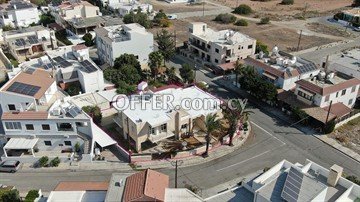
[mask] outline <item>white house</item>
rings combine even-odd
[[[82,92],[87,93],[89,92],[102,91],[105,87],[103,75],[103,71],[90,59],[89,54],[89,49],[84,45],[77,45],[73,46],[68,46],[62,47],[56,50],[48,51],[45,56],[22,63],[20,67],[24,69],[30,68],[40,68],[44,69],[50,73],[54,75],[54,77],[61,87],[65,89],[70,84],[75,82],[79,82],[81,86]]]
[[[349,75],[358,79],[360,79],[360,70],[359,66],[360,56],[360,48],[354,48],[356,49],[349,50],[345,52],[332,55],[330,55],[328,59],[328,63],[324,62],[324,65],[326,65],[328,70],[330,71],[334,71],[343,73]]]
[[[22,56],[30,58],[36,56],[37,54],[41,54],[45,51],[55,49],[57,48],[57,42],[54,31],[44,27],[40,25],[41,26],[36,26],[25,28],[18,30],[14,30],[3,32],[4,43],[5,42],[9,48],[10,52],[15,58],[19,58],[19,56]]]
[[[360,196],[360,186],[342,177],[343,169],[341,166],[335,164],[328,169],[323,167],[316,163],[309,160],[306,160],[305,164],[296,163],[294,164],[286,160],[283,160],[253,180],[251,184],[244,186],[250,191],[254,193],[254,202],[277,201],[292,201],[296,202],[309,201],[356,201]]]
[[[243,59],[250,55],[255,53],[256,44],[256,40],[244,34],[230,30],[226,30],[216,31],[208,27],[206,23],[198,22],[190,23],[188,32],[189,34],[189,38],[188,49],[183,52],[183,55],[195,60],[204,64],[209,64],[215,66],[221,65],[221,64],[234,62],[240,59]]]
[[[107,63],[113,66],[116,58],[125,53],[129,54],[133,54],[137,57],[139,61],[142,66],[146,66],[148,62],[148,56],[153,50],[153,34],[149,32],[143,27],[136,23],[131,24],[127,24],[114,26],[104,27],[99,28],[95,29],[96,35],[96,39],[97,51],[99,58],[103,63]]]
[[[103,0],[102,2],[104,6],[108,6],[111,10],[116,11],[118,12],[120,16],[123,16],[131,12],[138,12],[139,8],[143,13],[150,13],[153,11],[153,7],[151,4],[147,3],[142,3],[138,1],[134,0]]]
[[[55,80],[50,73],[42,69],[38,68],[19,72],[16,76],[9,80],[0,90],[0,103],[3,113],[1,117],[7,143],[3,148],[4,152],[3,158],[8,159],[20,159],[23,161],[34,161],[38,158],[45,155],[51,158],[58,156],[64,161],[67,161],[74,151],[76,143],[80,145],[82,149],[82,159],[86,161],[91,161],[94,156],[94,151],[97,146],[104,147],[117,143],[92,122],[92,118],[71,102],[71,97],[66,97],[58,88]]]
[[[219,99],[203,91],[195,86],[185,88],[181,88],[174,86],[170,86],[155,92],[149,91],[143,91],[138,95],[132,95],[127,102],[121,99],[113,104],[115,108],[121,106],[125,106],[124,103],[128,103],[128,107],[119,109],[119,114],[114,120],[124,132],[124,138],[126,139],[130,138],[130,142],[135,145],[137,151],[141,153],[142,147],[142,143],[149,141],[153,143],[156,143],[164,139],[174,136],[178,138],[183,134],[192,131],[203,129],[203,121],[208,114],[217,114],[221,117],[220,101]],[[191,101],[198,102],[200,108],[192,107],[191,104],[195,104]]]
[[[257,71],[261,75],[268,81],[272,83],[276,86],[286,91],[290,90],[295,88],[296,84],[295,82],[301,79],[306,79],[314,76],[318,74],[320,70],[313,62],[309,61],[278,50],[279,49],[275,46],[270,56],[268,56],[262,53],[245,58],[244,61],[245,65],[253,66]]]
[[[29,1],[21,0],[13,0],[8,3],[0,5],[0,25],[2,26],[9,25],[13,27],[26,27],[33,23],[38,23],[40,19],[39,16],[39,12],[36,6]]]

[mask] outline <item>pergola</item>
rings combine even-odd
[[[8,157],[7,154],[6,150],[12,150],[10,149],[17,150],[24,149],[31,150],[32,156],[34,156],[35,158],[33,147],[34,149],[34,145],[35,146],[39,139],[37,138],[32,139],[20,138],[11,138],[6,144],[3,148],[4,153],[5,157]]]

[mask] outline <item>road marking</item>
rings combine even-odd
[[[258,128],[262,130],[269,135],[275,139],[282,143],[282,146],[287,144],[281,140],[266,130],[255,123],[251,121],[250,122],[254,125],[258,127]]]
[[[271,151],[272,150],[268,150],[264,152],[252,157],[242,161],[236,163],[222,168],[215,171],[221,171],[237,165],[244,163],[250,160],[254,159],[263,155]]]

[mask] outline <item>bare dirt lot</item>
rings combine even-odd
[[[216,6],[212,4],[209,4],[205,3],[204,5],[200,4],[196,4],[192,5],[183,3],[174,4],[170,4],[164,1],[160,1],[154,0],[148,1],[144,0],[144,2],[147,2],[153,5],[153,9],[157,11],[162,10],[166,13],[177,13],[188,12],[201,11],[206,10],[204,11],[211,10],[217,9],[216,8]]]
[[[305,17],[314,17],[318,16],[327,15],[334,13],[338,10],[351,5],[352,0],[295,0],[293,5],[284,5],[278,4],[283,0],[274,0],[266,2],[255,1],[251,0],[209,0],[233,8],[240,4],[246,4],[250,6],[255,12],[254,16],[262,17],[263,16],[269,16],[273,20],[283,20],[296,18],[300,18],[304,14],[304,10],[306,10],[306,14]]]
[[[309,30],[320,33],[331,35],[335,36],[353,38],[357,36],[346,31],[344,30],[346,29],[342,29],[332,26],[330,26],[319,23],[315,22],[317,23],[310,23],[306,24],[306,26]]]
[[[280,49],[288,51],[295,51],[298,42],[299,34],[294,30],[276,26],[272,24],[266,25],[259,25],[252,22],[247,22],[250,24],[246,27],[242,27],[229,24],[220,24],[211,20],[216,16],[208,16],[206,17],[197,17],[189,18],[185,20],[174,20],[172,28],[168,28],[169,31],[174,32],[176,29],[177,40],[177,44],[180,45],[184,42],[188,40],[187,28],[189,22],[193,22],[200,21],[208,23],[209,27],[218,30],[227,29],[231,29],[248,35],[262,42],[267,45],[271,48],[275,45],[278,45]],[[320,37],[312,36],[307,36],[303,35],[301,41],[300,50],[318,46],[334,42],[334,40],[329,39]],[[154,34],[161,29],[159,28],[149,30]]]
[[[360,154],[360,118],[358,118],[348,122],[346,125],[342,126],[335,131],[328,136],[332,138],[333,138],[339,142],[341,144],[351,149]]]

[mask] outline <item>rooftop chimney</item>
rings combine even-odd
[[[337,185],[338,181],[342,175],[343,169],[343,168],[335,164],[330,168],[330,171],[327,179],[327,183],[331,186],[335,187]]]

